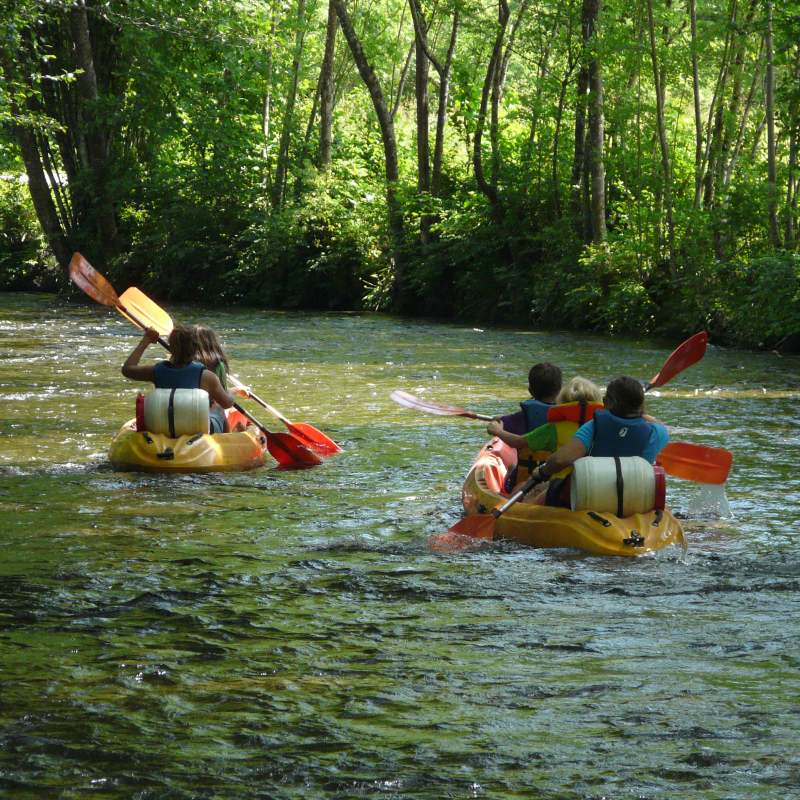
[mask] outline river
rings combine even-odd
[[[800,516],[797,414],[800,358],[708,348],[705,359],[648,396],[648,410],[667,424],[674,439],[730,449],[735,457],[726,492],[732,518],[690,518],[696,486],[669,479],[668,503],[683,518],[689,545],[630,560],[496,542],[460,553],[432,552],[425,540],[458,520],[462,479],[486,437],[483,423],[425,416],[390,402],[393,388],[489,414],[510,412],[524,396],[528,366],[545,358],[602,383],[621,373],[652,378],[677,343],[415,321],[378,315],[310,314],[168,306],[176,321],[206,321],[218,330],[236,374],[292,421],[310,422],[340,443],[345,450],[311,470],[288,471],[267,467],[243,473],[166,476],[114,472],[106,461],[110,439],[132,412],[138,386],[120,377],[120,365],[139,339],[133,327],[110,308],[50,296],[0,295],[0,513],[0,796],[18,798],[470,798],[799,798],[800,556],[795,538]],[[275,431],[282,425],[251,402],[251,411]]]

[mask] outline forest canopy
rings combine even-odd
[[[378,309],[400,313],[617,331],[685,333],[705,328],[721,340],[772,347],[800,347],[800,256],[798,252],[798,135],[800,131],[800,0],[568,0],[564,2],[445,0],[299,0],[292,2],[196,0],[117,0],[75,3],[2,0],[0,130],[0,290],[64,290],[71,253],[80,251],[121,289],[135,283],[154,297],[318,310]]]

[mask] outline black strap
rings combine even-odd
[[[177,389],[173,388],[170,393],[168,408],[168,423],[170,438],[176,438],[174,414],[174,397]]]
[[[580,406],[579,426],[583,426],[585,424],[588,407],[588,402],[585,400],[579,400]]]
[[[623,515],[624,483],[620,458],[615,456],[614,458],[616,469],[616,484],[618,505],[617,512],[617,517],[621,519]]]

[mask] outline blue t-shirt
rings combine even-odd
[[[669,433],[663,426],[657,423],[652,423],[653,429],[643,452],[642,457],[652,464],[656,461],[657,456],[669,441]],[[588,454],[592,446],[595,434],[595,422],[593,420],[581,426],[572,438],[576,438],[583,443]]]

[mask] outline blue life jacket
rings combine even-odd
[[[594,416],[595,434],[593,444],[589,455],[596,457],[619,457],[642,456],[649,439],[653,430],[653,425],[640,417],[631,419],[626,419],[615,416],[606,410],[596,411]]]
[[[548,420],[547,416],[550,409],[555,407],[555,404],[547,404],[532,398],[519,404],[525,415],[527,427],[527,432],[530,432],[541,426],[546,424]]]
[[[167,361],[163,361],[154,365],[154,379],[155,387],[169,389],[177,388],[182,389],[199,389],[202,375],[205,368],[200,362],[193,361],[185,367],[175,368]]]

